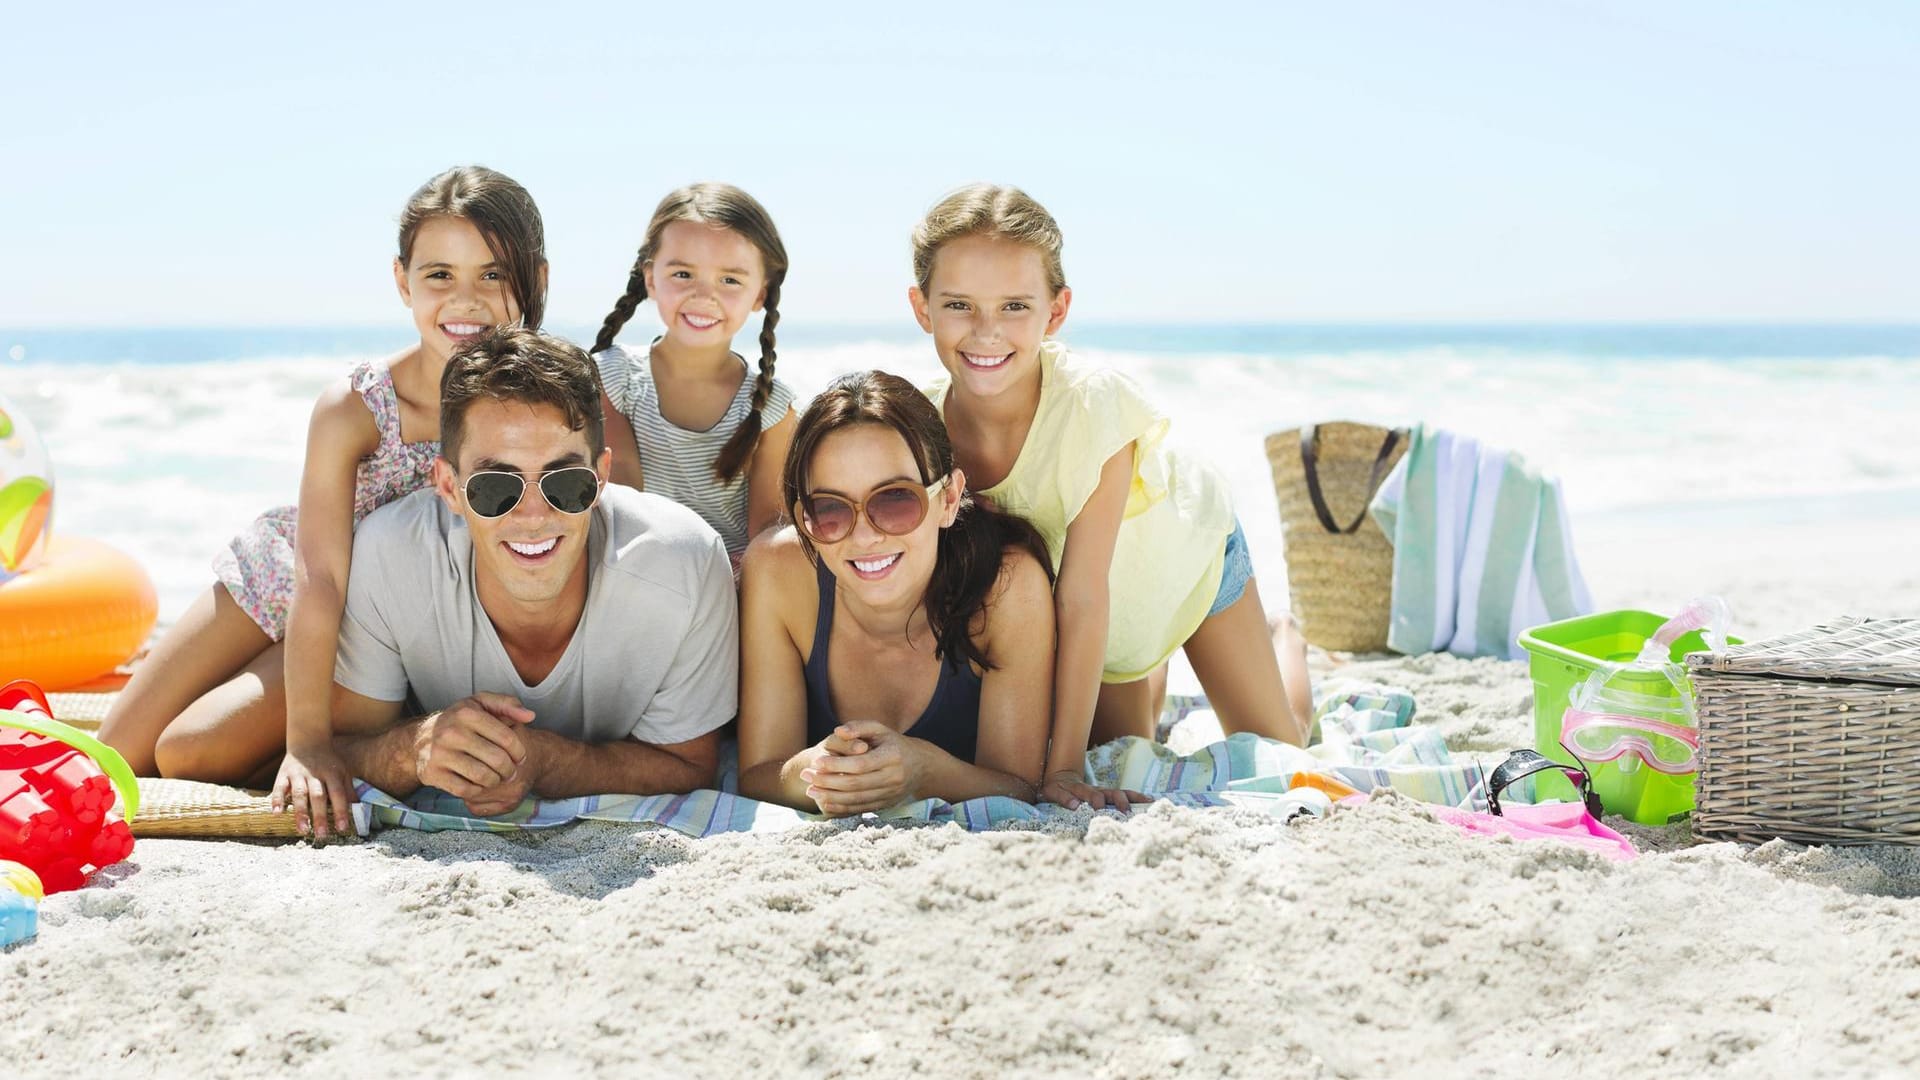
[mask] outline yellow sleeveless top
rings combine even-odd
[[[1133,481],[1109,573],[1110,617],[1102,681],[1121,684],[1143,678],[1176,651],[1202,623],[1217,594],[1223,571],[1225,542],[1236,524],[1227,485],[1212,464],[1170,450],[1164,443],[1169,424],[1126,375],[1077,362],[1060,342],[1048,340],[1040,348],[1041,393],[1036,415],[1013,468],[1001,483],[978,492],[1004,510],[1027,518],[1045,539],[1056,572],[1060,567],[1068,527],[1095,491],[1104,462],[1130,442],[1135,446]],[[950,382],[944,375],[926,390],[942,415]]]

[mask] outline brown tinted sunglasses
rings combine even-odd
[[[902,480],[875,488],[862,500],[853,500],[841,495],[821,492],[807,495],[800,502],[799,527],[813,542],[825,544],[837,543],[852,534],[861,513],[881,533],[894,536],[910,533],[925,521],[932,495],[948,481],[945,477],[929,486]]]

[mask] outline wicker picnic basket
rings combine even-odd
[[[1920,844],[1920,619],[1843,619],[1784,637],[1734,647],[1722,654],[1697,653],[1687,661],[1696,696],[1701,745],[1694,830],[1701,837],[1756,843],[1775,838],[1809,844]]]
[[[1370,500],[1409,444],[1405,432],[1362,423],[1329,422],[1271,434],[1265,443],[1281,517],[1291,606],[1307,641],[1328,650],[1376,652],[1386,650],[1391,605],[1392,545],[1366,511]]]

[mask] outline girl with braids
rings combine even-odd
[[[693,509],[721,535],[736,566],[749,538],[773,523],[780,513],[778,472],[793,433],[792,391],[774,377],[779,298],[788,265],[784,246],[766,210],[748,194],[728,184],[700,183],[674,190],[658,204],[632,269],[626,290],[604,322],[592,349],[600,372],[615,481],[669,497]],[[665,330],[644,350],[615,344],[615,338],[642,300],[653,299]],[[757,368],[752,374],[731,343],[753,312],[764,310]]]
[[[756,538],[743,563],[739,791],[747,796],[831,815],[857,814],[928,796],[952,801],[997,794],[1032,801],[1045,755],[1053,672],[1054,636],[1046,547],[1030,524],[971,499],[939,416],[921,392],[897,376],[871,371],[840,377],[805,410],[785,462],[782,496],[796,523]]]
[[[451,353],[502,324],[541,325],[548,277],[541,215],[527,191],[511,179],[485,167],[464,166],[437,175],[413,193],[401,216],[392,273],[401,300],[410,310],[420,340],[381,360],[365,362],[322,392],[311,415],[298,506],[268,511],[214,560],[217,583],[159,640],[114,704],[99,733],[141,774],[273,787],[276,810],[291,805],[299,828],[320,837],[348,829],[352,779],[333,747],[330,705],[354,527],[371,510],[429,485],[439,447],[440,381]]]
[[[1183,647],[1225,729],[1303,745],[1311,712],[1303,643],[1283,629],[1284,679],[1225,483],[1211,467],[1165,448],[1168,423],[1125,377],[1080,363],[1052,336],[1067,318],[1071,297],[1061,265],[1062,235],[1050,213],[1018,189],[981,184],[955,191],[934,207],[914,230],[912,306],[949,376],[928,391],[951,432],[957,460],[994,505],[1029,518],[1044,538],[1058,579],[1054,602],[1059,633],[1052,734],[1042,798],[1066,805],[1127,808],[1138,795],[1089,787],[1082,768],[1086,746],[1129,734],[1151,738],[1164,689],[1163,663]]]

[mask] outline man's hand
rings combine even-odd
[[[464,799],[469,811],[476,816],[491,817],[509,812],[521,804],[532,789],[537,778],[535,772],[528,767],[539,754],[531,749],[529,755],[512,778]]]
[[[504,798],[528,756],[528,743],[519,729],[533,719],[534,714],[510,696],[481,691],[423,719],[416,730],[414,748],[416,774],[420,783],[442,789],[466,801],[475,813],[483,813],[471,804],[476,798],[485,806],[494,806]],[[530,776],[520,790],[521,797],[533,781]]]
[[[520,733],[527,753],[519,763],[513,775],[505,781],[464,799],[470,811],[477,816],[491,817],[510,812],[531,795],[537,796],[537,787],[552,762],[556,742],[565,743],[564,739],[546,732],[529,729]]]
[[[836,817],[883,809],[909,799],[919,788],[922,776],[922,744],[874,721],[845,722],[818,745],[821,752],[799,776],[810,785],[806,791],[823,813]]]

